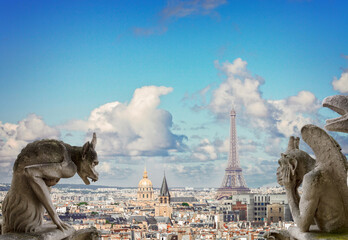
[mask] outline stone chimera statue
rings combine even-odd
[[[346,157],[342,154],[340,145],[324,130],[314,125],[309,124],[304,126],[301,130],[301,134],[303,139],[312,149],[316,157],[315,161],[306,153],[298,149],[298,145],[299,139],[290,138],[288,150],[280,158],[277,173],[278,183],[285,187],[290,208],[297,227],[290,227],[288,231],[281,230],[268,233],[264,236],[269,239],[321,239],[325,233],[336,233],[335,237],[348,237],[347,233],[348,223],[348,199],[347,172],[348,166]],[[338,95],[325,98],[322,105],[329,108],[343,116],[334,119],[327,120],[325,128],[330,131],[344,132],[348,134],[348,96]],[[302,182],[302,194],[300,198],[297,190]],[[325,236],[325,240],[333,238]]]
[[[98,181],[98,174],[94,168],[98,163],[97,154],[95,150],[97,140],[94,132],[92,142],[87,142],[81,147],[71,146],[61,141],[53,140],[44,140],[36,141],[27,145],[18,156],[14,164],[11,187],[4,200],[3,205],[3,233],[15,233],[42,232],[53,228],[66,232],[65,237],[71,235],[74,231],[72,227],[60,220],[51,201],[50,194],[50,187],[55,185],[62,178],[70,178],[77,172],[86,185],[90,184],[89,180]],[[54,224],[44,224],[43,218],[44,210],[46,210]]]

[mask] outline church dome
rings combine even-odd
[[[146,169],[144,170],[143,179],[141,179],[138,185],[139,188],[147,188],[151,187],[152,188],[153,186],[151,180],[148,179],[147,173]]]
[[[151,181],[148,177],[147,173],[146,168],[144,170],[143,179],[141,179],[138,185],[138,189],[137,196],[138,201],[153,201],[154,197],[153,186]]]

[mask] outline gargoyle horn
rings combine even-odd
[[[94,131],[93,136],[91,143],[93,149],[95,149],[97,142],[96,134]]]

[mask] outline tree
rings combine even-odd
[[[80,206],[83,205],[88,205],[88,203],[86,202],[81,202],[76,205]]]

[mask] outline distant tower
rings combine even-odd
[[[230,148],[228,161],[228,165],[225,170],[224,178],[221,186],[217,192],[216,199],[220,199],[228,197],[235,194],[247,193],[251,190],[247,186],[242,173],[242,169],[240,166],[237,150],[237,145],[236,122],[235,124],[236,113],[234,109],[230,113],[230,125],[231,123],[230,130]]]
[[[153,201],[154,199],[154,195],[153,186],[151,180],[148,179],[146,168],[144,170],[143,179],[141,179],[138,185],[137,200],[140,201]]]
[[[170,205],[170,199],[171,199],[165,175],[164,176],[158,199],[158,202],[155,207],[155,216],[158,216],[171,217],[173,211],[171,206]]]

